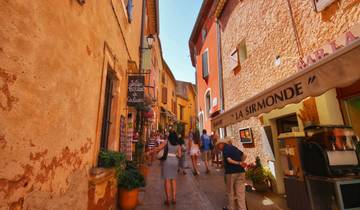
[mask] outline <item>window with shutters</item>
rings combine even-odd
[[[185,120],[184,119],[184,106],[180,105],[179,106],[179,113],[180,117],[179,115],[181,121]]]
[[[133,0],[122,0],[125,7],[126,7],[126,11],[129,24],[130,23],[131,23],[133,19],[133,9],[134,5],[133,4]]]
[[[168,88],[164,87],[162,89],[162,103],[167,104],[167,89]]]
[[[238,46],[232,52],[230,56],[230,61],[231,69],[233,70],[234,74],[238,74],[240,72],[241,66],[241,65],[247,58],[248,57],[246,44],[245,39],[238,44]]]
[[[202,41],[204,42],[206,38],[207,34],[207,31],[204,27],[202,30]]]
[[[205,96],[206,113],[208,117],[209,116],[211,111],[212,104],[211,102],[211,98],[210,91],[207,91],[206,95]]]
[[[206,49],[204,53],[202,55],[202,75],[203,79],[207,79],[209,75],[209,71],[208,60],[209,59],[208,56],[208,49]]]
[[[108,147],[110,129],[112,122],[111,123],[112,104],[113,96],[112,94],[116,78],[114,73],[109,68],[106,79],[105,92],[104,98],[103,113],[103,117],[101,135],[100,148],[103,149],[107,149]]]

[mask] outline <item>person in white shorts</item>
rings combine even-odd
[[[195,133],[191,132],[189,136],[189,152],[191,157],[193,169],[193,174],[195,175],[199,175],[199,170],[197,165],[198,159],[198,158],[200,155],[200,145],[199,147],[200,141],[200,135]]]

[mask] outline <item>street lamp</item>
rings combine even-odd
[[[148,37],[147,35],[147,41],[149,49],[151,49],[154,41],[154,39],[153,35],[149,35]]]

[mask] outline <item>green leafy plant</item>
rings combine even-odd
[[[125,168],[126,164],[126,158],[125,154],[120,152],[107,150],[101,150],[99,154],[99,167],[110,168],[114,167],[118,169],[116,170],[121,170]]]
[[[270,182],[273,178],[272,174],[271,174],[270,170],[262,166],[261,162],[259,157],[256,157],[256,159],[255,163],[253,163],[247,166],[246,169],[246,178],[250,179],[252,180],[254,184],[258,184]]]
[[[145,187],[145,180],[144,176],[140,173],[136,167],[132,162],[128,162],[128,164],[126,168],[123,172],[118,175],[118,187],[121,188],[128,190],[137,189],[135,188]]]

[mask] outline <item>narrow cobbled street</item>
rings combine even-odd
[[[221,210],[226,204],[226,191],[224,181],[223,173],[222,169],[216,169],[213,167],[210,174],[201,173],[198,177],[192,174],[191,163],[189,159],[191,157],[187,157],[187,164],[186,175],[178,175],[177,182],[177,204],[168,206],[164,205],[165,194],[164,193],[163,181],[161,178],[161,171],[160,162],[156,161],[149,168],[149,174],[147,178],[147,185],[142,192],[139,200],[140,204],[135,210],[160,210],[164,209],[191,210]],[[276,195],[268,193],[269,194],[259,194],[254,191],[246,194],[248,210],[287,210],[285,200]],[[203,173],[205,170],[203,162],[200,162],[200,168]]]

